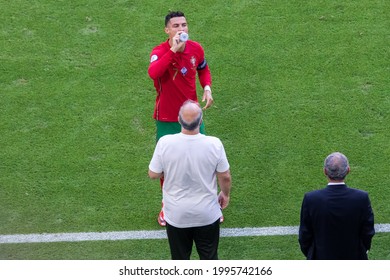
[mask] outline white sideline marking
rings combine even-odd
[[[57,233],[51,234],[47,233],[37,234],[22,234],[0,235],[0,244],[21,243],[37,243],[60,242],[100,241],[130,240],[149,239],[163,239],[167,238],[165,230],[153,230],[151,231],[125,231],[103,232],[91,232],[69,233]],[[298,235],[298,226],[278,226],[276,227],[236,228],[221,228],[221,237],[232,237],[255,236],[265,236],[288,235]],[[390,232],[390,224],[376,224],[375,229],[377,233],[384,232]]]

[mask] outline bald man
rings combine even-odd
[[[167,233],[172,259],[177,260],[186,260],[190,259],[193,243],[195,242],[198,254],[200,259],[218,259],[218,246],[219,242],[221,209],[228,207],[230,197],[231,181],[230,168],[222,142],[218,138],[201,134],[199,128],[202,121],[202,110],[198,103],[188,100],[180,108],[178,119],[181,126],[181,133],[163,136],[158,142],[149,166],[149,177],[153,179],[164,177],[163,194],[163,208],[165,215]],[[218,184],[221,190],[218,195]]]

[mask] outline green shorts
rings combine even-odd
[[[156,137],[156,143],[162,136],[170,134],[175,134],[181,132],[181,126],[179,122],[166,122],[156,121],[156,126],[157,130]],[[205,134],[205,127],[204,122],[202,122],[200,128],[200,133]]]

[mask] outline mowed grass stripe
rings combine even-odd
[[[69,233],[58,233],[50,234],[46,233],[40,234],[24,234],[4,235],[0,235],[0,244],[21,243],[38,243],[61,242],[99,241],[131,240],[138,239],[166,239],[166,230],[153,230],[151,231],[124,231],[102,232],[91,232]],[[295,235],[298,235],[298,226],[275,226],[277,227],[231,228],[221,228],[221,237],[232,237],[255,236]],[[390,224],[378,224],[374,226],[377,233],[390,232]]]

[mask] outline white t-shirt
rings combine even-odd
[[[149,168],[152,172],[159,173],[164,172],[163,197],[163,207],[165,220],[171,225],[180,228],[203,226],[211,224],[220,218],[222,214],[218,200],[218,194],[216,172],[225,172],[230,168],[222,142],[218,138],[211,136],[206,136],[202,134],[192,135],[188,135],[181,133],[161,137],[156,146]]]

